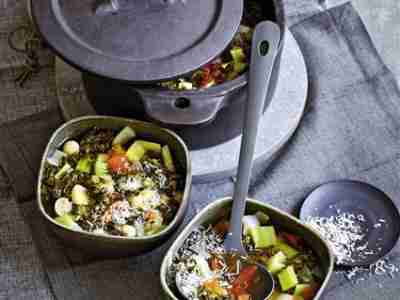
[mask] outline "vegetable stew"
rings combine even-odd
[[[246,0],[244,3],[244,13],[240,27],[229,47],[218,57],[208,64],[186,77],[160,83],[161,86],[171,90],[175,90],[179,91],[186,90],[192,90],[206,88],[234,79],[246,72],[249,66],[252,38],[254,29],[257,24],[264,19],[263,15],[262,6],[258,0]]]
[[[44,204],[50,208],[50,213],[55,221],[73,230],[81,230],[99,234],[119,236],[136,237],[150,236],[161,232],[174,218],[179,208],[182,197],[182,191],[184,187],[184,180],[177,170],[174,159],[168,145],[162,145],[149,141],[138,139],[135,132],[131,127],[127,126],[118,132],[111,129],[94,127],[81,136],[67,141],[47,159],[43,176],[41,193]]]
[[[228,212],[218,222],[207,227],[200,227],[192,232],[174,257],[169,270],[169,285],[174,289],[175,282],[179,282],[189,299],[196,300],[251,300],[253,291],[258,287],[256,265],[244,265],[236,260],[229,259],[223,247],[223,240],[229,226],[228,219]],[[301,237],[277,227],[270,219],[268,215],[260,212],[250,215],[246,215],[243,219],[243,243],[250,257],[250,262],[256,262],[265,266],[274,277],[275,289],[269,300],[312,300],[317,293],[323,280],[323,276],[317,257]]]

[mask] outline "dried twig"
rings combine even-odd
[[[39,52],[44,49],[43,43],[39,36],[36,32],[31,25],[21,25],[14,30],[9,33],[8,38],[8,43],[10,48],[24,56],[22,71],[15,77],[14,81],[21,87],[35,74],[39,73],[42,68],[39,58]],[[23,37],[23,42],[21,47],[16,44],[16,37],[21,33]]]

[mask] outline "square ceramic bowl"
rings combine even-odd
[[[321,238],[319,234],[292,216],[284,212],[262,202],[251,199],[247,199],[246,213],[253,213],[261,211],[269,215],[273,223],[277,226],[302,237],[310,248],[315,252],[319,259],[322,270],[324,274],[324,279],[320,288],[314,300],[318,300],[321,296],[333,271],[334,263],[334,257],[327,243]],[[206,207],[188,224],[175,241],[165,256],[161,266],[160,277],[165,299],[172,300],[179,300],[183,299],[176,290],[170,288],[167,282],[167,272],[173,260],[174,255],[182,245],[185,240],[193,230],[201,225],[206,225],[215,223],[218,219],[223,209],[232,207],[232,198],[223,198],[217,200]]]
[[[191,163],[188,149],[182,140],[173,132],[145,122],[122,118],[103,116],[86,116],[71,120],[60,127],[56,130],[50,139],[43,155],[40,168],[37,186],[37,203],[40,212],[51,229],[59,238],[67,244],[96,256],[103,257],[118,257],[141,254],[150,251],[164,243],[176,230],[183,220],[187,209],[190,194],[192,178],[191,167]],[[145,139],[151,141],[169,145],[178,169],[184,176],[185,184],[181,206],[172,222],[161,232],[153,236],[136,238],[91,233],[83,231],[74,231],[54,221],[50,214],[50,208],[49,204],[42,201],[41,194],[41,184],[45,165],[47,158],[67,140],[76,137],[95,126],[102,128],[108,128],[119,129],[128,125],[133,128],[139,138]]]

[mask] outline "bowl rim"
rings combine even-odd
[[[163,275],[167,273],[169,265],[169,261],[173,255],[172,251],[181,241],[183,236],[190,234],[192,228],[203,216],[205,212],[214,210],[223,203],[227,203],[232,201],[232,197],[223,197],[215,200],[203,208],[185,227],[179,234],[164,256],[160,269],[160,280],[163,291],[172,299],[179,300],[169,287],[166,281],[166,276]],[[322,237],[318,232],[297,218],[284,211],[264,202],[248,197],[247,202],[262,206],[263,206],[280,214],[289,219],[298,225],[305,228],[319,238],[322,243],[325,247],[328,253],[329,265],[326,275],[316,296],[315,299],[319,298],[325,289],[333,272],[335,259],[331,247]]]
[[[175,133],[169,129],[163,128],[151,123],[134,119],[124,118],[120,117],[91,115],[74,118],[63,124],[55,130],[49,139],[41,159],[37,183],[36,200],[37,205],[42,216],[53,225],[63,230],[80,235],[86,236],[90,238],[103,238],[116,241],[155,241],[162,237],[166,236],[172,233],[178,225],[180,220],[184,217],[189,200],[192,182],[192,170],[190,153],[184,141]],[[83,230],[77,231],[56,222],[45,210],[42,202],[41,191],[43,172],[49,151],[53,141],[60,133],[60,132],[74,124],[81,123],[89,120],[113,120],[119,122],[144,125],[147,127],[153,127],[167,135],[169,135],[177,141],[185,152],[186,160],[186,166],[185,187],[183,193],[182,201],[178,210],[174,218],[164,230],[154,235],[142,237],[135,237],[117,236],[94,233]]]

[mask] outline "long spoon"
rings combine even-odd
[[[265,21],[258,24],[253,35],[251,64],[249,72],[248,101],[246,108],[239,163],[238,172],[233,198],[233,205],[230,220],[230,227],[224,241],[224,246],[228,256],[240,256],[240,260],[243,265],[257,265],[257,274],[260,280],[257,281],[257,288],[252,291],[252,300],[264,300],[270,296],[274,288],[274,281],[272,276],[264,266],[249,261],[246,251],[242,243],[242,219],[245,212],[246,202],[249,186],[258,129],[259,125],[259,121],[262,115],[269,86],[272,72],[279,47],[280,41],[281,31],[278,25],[269,21]],[[188,295],[183,294],[185,290],[177,284],[179,291],[188,299]]]

